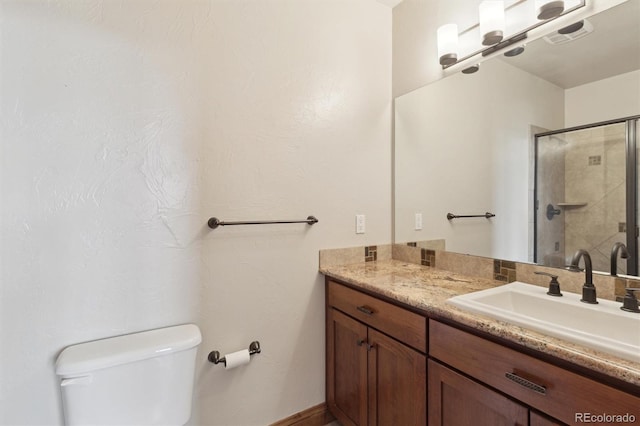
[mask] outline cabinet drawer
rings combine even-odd
[[[344,286],[332,281],[328,281],[328,304],[374,328],[375,328],[420,351],[426,353],[426,318],[410,311]]]
[[[636,419],[640,418],[640,398],[595,381],[474,335],[430,319],[429,326],[429,355],[531,406],[563,422],[570,424],[579,423],[580,415],[634,415]]]

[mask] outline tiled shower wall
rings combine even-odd
[[[611,248],[615,242],[625,242],[626,236],[624,232],[625,222],[625,124],[621,123],[568,133],[565,136],[568,146],[565,159],[565,182],[564,189],[566,201],[582,203],[586,206],[563,208],[565,231],[565,253],[569,255],[579,249],[586,249],[591,255],[594,270],[609,271],[610,256]],[[618,261],[618,272],[626,273],[626,262]]]
[[[538,146],[538,168],[537,261],[547,266],[562,267],[570,262],[572,254],[579,249],[585,249],[590,253],[594,270],[609,271],[610,251],[615,242],[625,242],[625,124],[621,123],[576,131],[540,138]],[[547,214],[547,205],[551,205],[560,213],[548,219]],[[626,273],[626,263],[621,261],[618,268],[619,273]]]

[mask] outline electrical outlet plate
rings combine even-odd
[[[364,234],[365,232],[365,215],[361,214],[357,214],[359,215],[356,215],[356,234]]]
[[[422,213],[416,213],[415,216],[415,230],[422,230],[423,225],[422,218]]]

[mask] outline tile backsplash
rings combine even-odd
[[[436,266],[436,251],[434,250],[426,249],[422,248],[421,251],[421,264],[425,266],[437,267]]]
[[[493,259],[494,266],[494,270],[493,279],[509,283],[517,280],[516,275],[516,262],[497,259]]]
[[[365,258],[365,262],[376,261],[377,259],[377,246],[365,246],[364,249],[365,255],[364,253]]]

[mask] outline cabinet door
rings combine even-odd
[[[409,426],[418,425],[422,426],[426,425],[426,396],[427,392],[426,371],[426,356],[391,338],[371,328],[368,331],[368,342],[367,349],[369,353],[368,361],[369,409],[369,425],[404,425]]]
[[[327,402],[330,409],[343,426],[362,425],[367,425],[367,327],[361,323],[349,317],[334,309],[329,309],[327,319]]]
[[[528,426],[528,408],[515,402],[480,384],[434,361],[428,360],[429,376],[429,393],[428,398],[429,426],[475,426],[479,425],[506,426]]]

